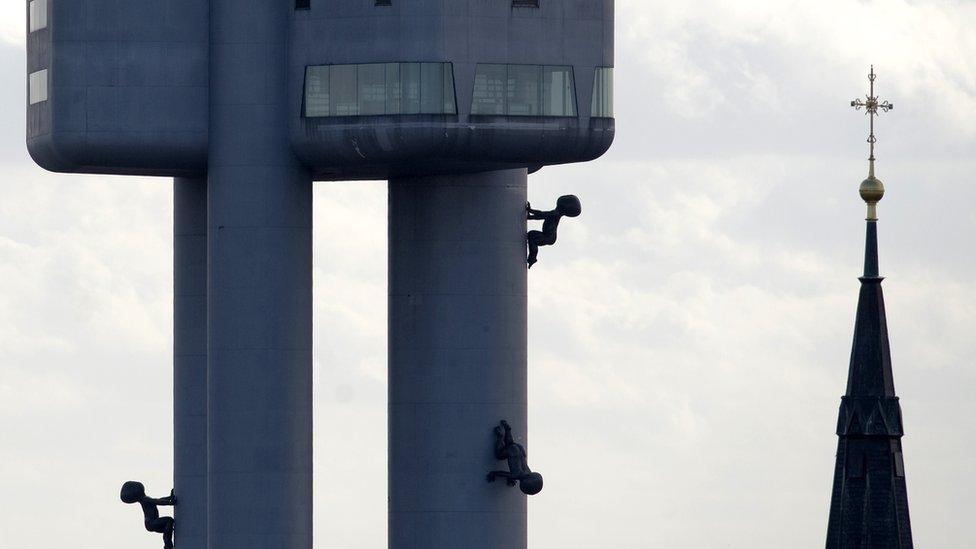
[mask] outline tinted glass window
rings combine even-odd
[[[306,68],[305,97],[305,117],[416,114],[456,114],[456,108],[453,71],[451,63],[376,63],[343,65],[313,66]]]
[[[476,73],[472,109],[473,115],[546,116],[573,117],[577,116],[574,76],[572,66],[513,65],[479,64],[476,69]]]
[[[385,77],[385,98],[386,104],[385,113],[400,113],[402,108],[401,67],[400,63],[388,63],[384,65]]]
[[[34,72],[29,75],[29,102],[31,105],[48,100],[48,70],[44,69],[39,71]]]
[[[48,0],[31,0],[29,3],[29,31],[33,32],[47,27]]]
[[[614,116],[613,107],[613,96],[614,92],[613,75],[613,67],[598,67],[595,73],[591,116],[601,118],[611,118]]]
[[[358,92],[358,65],[332,65],[330,73],[330,115],[335,116],[345,116],[358,115],[359,111]]]
[[[420,95],[421,103],[421,112],[442,112],[444,105],[444,65],[437,63],[421,63],[421,91]]]
[[[386,113],[386,97],[387,93],[386,80],[386,66],[381,64],[358,65],[358,115],[381,115]]]
[[[330,110],[330,66],[314,66],[308,68],[306,72],[306,81],[305,108],[306,116],[316,117],[323,116],[329,116]]]
[[[495,64],[482,64],[477,66],[473,97],[472,114],[485,115],[502,115],[506,113],[505,100],[507,85],[507,66]]]
[[[400,77],[401,101],[400,112],[404,114],[420,114],[420,109],[421,71],[419,63],[403,63],[400,68]]]
[[[515,116],[537,116],[541,114],[541,90],[542,66],[524,65],[508,65],[507,96],[507,114]]]
[[[572,68],[567,66],[560,67],[546,66],[543,70],[543,87],[542,91],[543,101],[543,113],[548,116],[577,116],[574,80]]]

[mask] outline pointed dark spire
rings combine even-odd
[[[857,309],[847,389],[847,397],[873,396],[895,397],[883,293],[881,284],[883,279],[879,274],[878,243],[878,223],[876,219],[868,219],[866,223],[866,240],[864,264],[864,275],[860,278],[861,286]]]
[[[860,192],[868,207],[864,268],[858,303],[846,395],[842,399],[837,427],[839,439],[826,545],[827,549],[911,549],[913,545],[910,525],[901,441],[903,434],[901,410],[894,386],[881,276],[879,269],[877,203],[884,197],[884,186],[874,175],[874,116],[880,104],[874,94],[874,71],[871,67],[871,94],[859,106],[866,106],[872,115],[870,144],[869,175],[861,185]]]

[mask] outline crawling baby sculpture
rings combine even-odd
[[[562,217],[578,217],[581,213],[581,203],[575,195],[565,195],[558,198],[556,209],[549,211],[543,211],[532,209],[530,204],[526,203],[527,216],[529,220],[543,220],[542,231],[532,230],[527,233],[527,240],[529,251],[527,259],[528,269],[537,262],[538,250],[539,246],[553,245],[557,239],[557,231],[559,223]]]
[[[120,496],[122,501],[128,504],[139,503],[143,509],[146,531],[164,534],[164,549],[173,549],[173,534],[175,522],[172,517],[159,517],[158,506],[175,506],[177,501],[173,492],[167,497],[156,499],[148,497],[145,493],[145,489],[142,483],[134,481],[128,481],[123,484]]]
[[[520,490],[527,495],[534,495],[539,493],[543,486],[543,478],[541,474],[531,471],[527,464],[526,458],[527,454],[524,447],[514,441],[511,432],[511,426],[503,419],[495,429],[496,438],[495,457],[499,460],[507,460],[510,471],[491,471],[487,477],[488,482],[492,482],[498,477],[506,478],[509,486],[519,485]]]

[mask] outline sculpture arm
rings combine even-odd
[[[492,471],[488,473],[487,478],[488,482],[494,482],[495,479],[499,477],[512,480],[517,480],[521,477],[514,473],[507,471]]]
[[[550,218],[559,216],[558,212],[554,210],[550,211],[546,211],[534,210],[530,209],[528,212],[528,219],[533,220],[545,220]]]
[[[157,499],[153,498],[147,498],[147,502],[160,506],[175,506],[177,502],[175,496],[171,495],[166,497]]]
[[[526,206],[527,218],[530,220],[542,220],[546,218],[546,213],[555,213],[553,212],[547,212],[531,208],[531,204],[528,202],[526,202]]]

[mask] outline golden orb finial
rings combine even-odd
[[[860,196],[868,204],[868,211],[867,220],[877,220],[877,203],[881,201],[884,196],[885,190],[882,181],[875,177],[872,170],[868,177],[861,184],[859,190]]]

